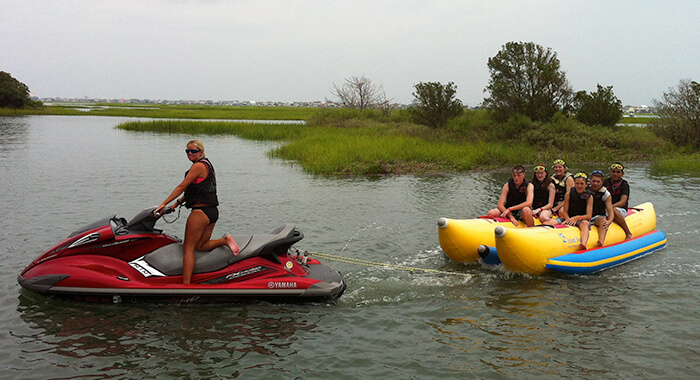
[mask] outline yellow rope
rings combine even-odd
[[[469,274],[458,272],[452,272],[433,269],[421,268],[390,264],[357,259],[339,256],[316,252],[310,252],[310,254],[319,257],[330,260],[347,263],[361,265],[371,267],[380,267],[390,269],[408,271],[411,273],[418,271],[433,273],[455,275],[470,276]]]

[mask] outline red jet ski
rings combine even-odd
[[[180,239],[153,227],[160,216],[153,216],[153,207],[142,210],[130,222],[116,216],[108,217],[82,227],[49,249],[28,265],[17,278],[22,287],[41,294],[67,296],[77,300],[97,302],[122,302],[144,300],[226,302],[243,298],[274,298],[286,301],[335,299],[341,296],[346,287],[343,276],[337,271],[298,251],[292,245],[303,239],[303,234],[295,229],[294,224],[286,224],[268,234],[232,235],[241,250],[236,257],[226,245],[207,252],[195,252],[195,266],[191,285],[182,285],[183,246]]]

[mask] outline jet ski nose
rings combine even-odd
[[[449,222],[447,218],[442,217],[438,219],[437,223],[438,227],[443,229],[447,227],[449,224]]]

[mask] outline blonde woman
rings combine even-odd
[[[233,238],[229,235],[219,239],[210,240],[216,222],[219,218],[215,171],[210,161],[206,158],[204,144],[198,140],[192,140],[187,143],[185,151],[188,159],[192,162],[192,166],[185,174],[184,180],[179,184],[159,207],[153,213],[159,213],[166,208],[168,203],[177,200],[170,208],[174,208],[182,204],[192,209],[187,221],[183,246],[184,250],[183,267],[183,284],[190,284],[195,264],[194,251],[209,251],[220,246],[227,245],[236,256],[239,252],[239,248]],[[183,193],[181,198],[177,199]]]
[[[549,176],[548,168],[541,164],[534,168],[534,175],[531,182],[533,185],[533,200],[531,208],[531,214],[538,217],[542,223],[544,223],[552,219],[552,214],[551,210],[554,204],[556,190],[552,180]]]
[[[555,173],[551,177],[553,183],[555,187],[555,194],[554,205],[551,210],[552,213],[558,215],[562,207],[565,196],[574,186],[574,180],[571,174],[567,170],[568,168],[565,161],[561,159],[554,160],[553,167]]]

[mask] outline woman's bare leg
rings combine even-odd
[[[200,210],[192,210],[186,224],[185,238],[183,244],[184,255],[183,260],[183,284],[190,284],[195,262],[194,252],[208,229],[207,241],[213,228],[209,229],[209,218]]]

